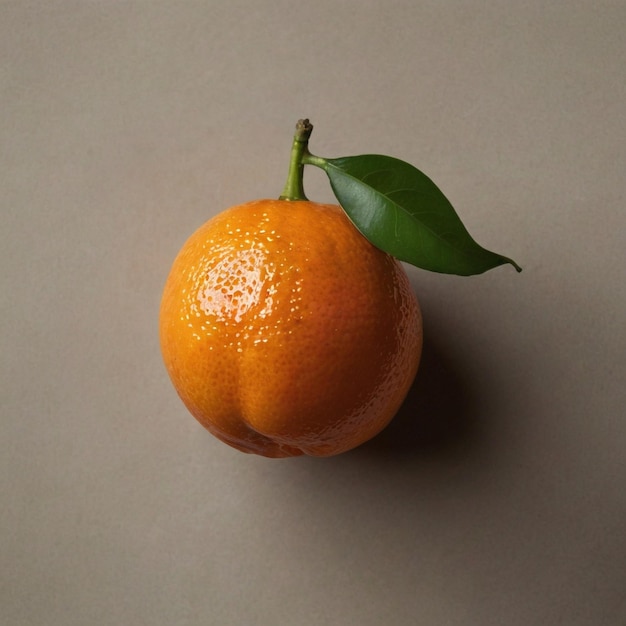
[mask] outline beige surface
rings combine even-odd
[[[625,223],[625,2],[284,1],[0,2],[1,401],[0,623],[9,626],[269,624],[273,625],[619,626],[626,623]],[[159,355],[155,323],[161,288],[174,254],[190,232],[213,213],[237,202],[281,193],[293,124],[306,115],[316,124],[311,150],[327,157],[378,151],[405,159],[423,169],[444,189],[480,243],[515,258],[525,269],[519,276],[508,266],[469,280],[410,271],[425,312],[427,342],[423,368],[404,413],[372,444],[337,458],[274,461],[242,455],[211,438],[184,410],[167,380]],[[332,198],[321,173],[306,177],[309,195],[322,201]]]

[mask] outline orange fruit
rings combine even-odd
[[[422,347],[422,322],[419,306],[403,268],[397,260],[373,246],[360,234],[340,207],[310,201],[259,200],[228,209],[205,223],[186,242],[174,262],[165,286],[160,312],[160,339],[165,366],[181,399],[196,419],[218,438],[241,451],[274,457],[302,455],[331,456],[358,446],[381,431],[395,415],[416,375]]]

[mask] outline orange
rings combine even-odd
[[[360,234],[340,207],[307,201],[261,200],[230,208],[205,223],[186,242],[174,262],[165,286],[160,313],[160,339],[165,366],[180,397],[194,417],[219,439],[242,451],[273,457],[302,455],[331,456],[358,446],[381,431],[395,415],[416,375],[422,347],[422,322],[419,306],[403,267],[394,258],[374,247]]]

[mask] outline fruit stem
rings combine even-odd
[[[279,199],[290,201],[307,200],[304,190],[303,183],[303,179],[304,165],[303,158],[308,152],[308,142],[314,126],[306,119],[302,119],[297,122],[291,150],[290,162],[288,174],[284,189]]]

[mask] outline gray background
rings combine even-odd
[[[624,260],[626,3],[622,1],[521,2],[385,1],[50,1],[0,2],[1,393],[0,623],[7,626],[271,624],[602,626],[626,625],[625,288]],[[479,242],[522,263],[522,275],[507,266],[471,279],[408,271],[423,308],[427,338],[422,370],[402,412],[381,437],[338,458],[273,460],[243,455],[216,441],[190,417],[174,393],[160,360],[156,326],[160,293],[172,259],[188,235],[211,215],[235,203],[281,193],[294,123],[301,116],[315,123],[311,151],[327,157],[379,151],[418,165],[441,186]],[[308,195],[322,202],[333,199],[321,171],[306,174]]]

